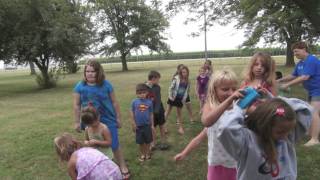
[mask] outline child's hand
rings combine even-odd
[[[283,90],[288,91],[289,86],[286,84],[280,84],[279,89]]]
[[[90,146],[90,145],[89,141],[85,140],[84,143],[86,146]]]
[[[94,145],[98,144],[98,140],[92,139],[90,140],[89,141],[89,145],[92,146],[96,146]]]
[[[185,157],[186,156],[182,153],[177,154],[174,158],[173,158],[175,162],[177,162],[183,160]]]
[[[116,121],[117,121],[117,128],[121,128],[122,126],[121,121],[118,117]]]
[[[268,90],[265,88],[259,85],[259,87],[258,85],[255,89],[261,94],[265,96],[268,95]]]
[[[232,102],[234,100],[240,99],[238,98],[243,98],[244,96],[243,90],[244,91],[243,89],[239,89],[235,91],[229,98],[231,98]]]

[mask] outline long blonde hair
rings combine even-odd
[[[262,64],[265,70],[265,71],[263,75],[263,79],[267,84],[271,86],[274,85],[275,81],[275,63],[274,59],[270,56],[270,54],[263,52],[256,52],[252,57],[250,63],[249,63],[245,73],[244,74],[244,80],[247,82],[252,82],[254,79],[255,78],[252,70],[254,65],[258,59],[259,57],[260,59]]]
[[[220,85],[226,82],[226,81],[230,82],[234,82],[236,84],[238,83],[236,74],[229,68],[223,68],[220,70],[218,70],[214,72],[211,76],[210,80],[208,84],[207,97],[207,104],[208,102],[210,106],[214,106],[220,104],[217,97],[215,88]]]
[[[63,133],[62,135],[55,138],[54,140],[54,144],[56,151],[57,155],[58,155],[60,160],[63,161],[69,161],[70,158],[73,153],[74,152],[84,146],[83,145],[80,141],[79,141],[74,138],[71,134],[67,133]]]

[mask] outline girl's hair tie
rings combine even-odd
[[[89,101],[88,104],[89,109],[95,113],[96,113],[96,107],[95,109],[94,105],[92,101]]]
[[[93,102],[91,101],[89,101],[88,104],[89,107],[94,107]]]
[[[275,114],[279,116],[284,116],[285,115],[285,111],[283,107],[278,107],[276,110]]]

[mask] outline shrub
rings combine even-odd
[[[36,74],[36,81],[38,85],[40,88],[47,89],[51,88],[56,87],[58,81],[61,74],[61,69],[59,68],[53,68],[51,69],[50,69],[47,75],[40,74]]]

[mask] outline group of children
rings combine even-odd
[[[312,118],[312,111],[308,103],[298,99],[281,97],[276,99],[277,93],[275,62],[268,53],[258,52],[253,55],[249,64],[244,80],[238,90],[238,78],[232,70],[226,68],[212,72],[212,62],[208,61],[200,68],[196,86],[196,94],[199,99],[201,120],[205,127],[186,147],[183,151],[173,158],[177,161],[182,160],[204,140],[208,138],[208,168],[207,179],[214,180],[280,179],[297,179],[297,163],[294,144],[304,136],[310,126]],[[97,62],[89,63],[85,66],[84,81],[88,87],[84,90],[77,85],[75,89],[75,102],[76,128],[80,128],[79,119],[85,126],[85,142],[81,143],[73,138],[70,134],[64,134],[54,140],[57,152],[61,160],[68,161],[68,172],[71,177],[80,179],[86,177],[105,176],[101,179],[128,179],[130,175],[122,156],[119,146],[117,132],[113,127],[120,126],[120,115],[118,105],[114,95],[113,90],[103,76],[101,88],[105,86],[104,90],[95,89],[99,81],[99,75],[104,71],[95,67]],[[132,128],[136,136],[136,142],[139,146],[140,154],[138,159],[142,162],[151,159],[151,150],[157,147],[163,150],[169,148],[166,139],[166,121],[173,107],[177,107],[177,118],[178,132],[184,135],[183,121],[181,115],[181,108],[186,104],[192,122],[193,121],[189,93],[190,89],[189,70],[186,65],[179,65],[170,85],[166,112],[161,100],[160,73],[156,71],[150,71],[147,82],[138,84],[136,88],[136,97],[131,104],[130,113]],[[262,98],[252,103],[249,107],[242,109],[237,105],[237,101],[246,95],[243,90],[247,87],[253,87],[260,93]],[[160,130],[160,144],[157,141],[155,129],[158,125]],[[102,119],[103,114],[109,113],[115,117]],[[109,172],[95,174],[103,168]],[[104,155],[90,146],[97,148],[106,154]],[[119,166],[112,162],[112,154]],[[87,91],[92,91],[92,93],[83,93]],[[107,98],[102,94],[107,94]]]
[[[182,152],[177,154],[174,158],[177,161],[182,160],[205,139],[208,138],[208,168],[207,179],[214,180],[222,179],[226,180],[269,179],[297,179],[297,163],[294,144],[305,135],[311,124],[312,118],[312,109],[309,104],[301,100],[293,98],[274,98],[277,94],[276,80],[275,77],[275,62],[268,53],[257,52],[252,58],[250,63],[244,80],[238,90],[236,74],[229,69],[217,70],[211,77],[208,85],[206,101],[202,111],[202,122],[205,127],[185,148]],[[255,88],[261,94],[262,98],[257,100],[251,104],[251,106],[244,109],[237,105],[237,101],[245,96],[243,89],[250,86]]]

